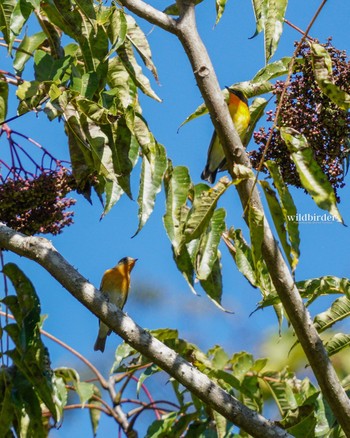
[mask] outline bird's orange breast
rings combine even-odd
[[[119,292],[122,294],[127,294],[130,284],[130,274],[127,266],[121,265],[123,266],[117,266],[113,268],[106,271],[102,279],[100,290],[107,292]]]

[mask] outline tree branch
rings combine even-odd
[[[39,237],[29,237],[15,231],[0,223],[0,247],[11,251],[34,261],[43,267],[64,287],[79,301],[135,349],[148,357],[161,368],[173,377],[204,402],[220,413],[233,423],[255,437],[269,438],[292,437],[288,433],[256,412],[246,407],[173,351],[136,324],[133,320],[114,305],[106,301],[104,296],[75,269],[71,266],[53,246],[49,240]]]
[[[121,4],[141,18],[171,33],[176,34],[177,30],[176,21],[166,14],[157,9],[141,0],[120,0]]]
[[[264,225],[263,256],[270,273],[273,283],[311,366],[322,391],[339,423],[347,436],[350,436],[350,401],[336,374],[325,348],[313,324],[309,313],[304,305],[298,290],[265,217]],[[229,171],[234,179],[233,168],[235,163],[251,167],[248,157],[232,122],[227,106],[224,101],[214,69],[206,49],[197,31],[193,4],[187,0],[177,0],[181,11],[177,34],[189,58],[197,83],[210,114],[213,123],[224,149]],[[251,180],[245,180],[236,186],[244,210],[250,198],[250,204],[264,214],[264,212],[259,193]]]

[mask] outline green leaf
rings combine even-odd
[[[94,29],[96,33],[97,30],[96,19],[96,12],[94,6],[94,2],[91,0],[75,0],[75,2],[78,6],[80,10],[91,25]]]
[[[287,146],[290,152],[292,159],[296,166],[302,185],[312,197],[319,208],[329,211],[339,222],[343,223],[343,221],[336,204],[336,198],[332,186],[313,156],[313,151],[309,146],[307,140],[304,135],[301,134],[292,128],[286,127],[282,127],[280,130],[281,135]]]
[[[225,312],[229,313],[233,313],[233,312],[225,308],[221,305],[222,293],[222,280],[221,265],[219,257],[217,257],[211,269],[210,273],[205,280],[200,280],[200,284],[205,291],[207,295],[216,306]]]
[[[215,4],[216,8],[216,19],[215,24],[216,26],[219,22],[225,10],[227,0],[216,0]]]
[[[256,83],[268,81],[277,77],[283,76],[288,73],[290,63],[292,59],[291,57],[285,57],[272,63],[268,64],[258,71],[254,77],[251,82]],[[299,63],[301,61],[296,61]]]
[[[162,419],[154,421],[148,428],[146,433],[145,438],[160,438],[168,436],[172,433],[175,424],[177,420],[177,412],[171,412],[164,415],[163,414]]]
[[[256,23],[256,31],[254,35],[255,36],[263,30],[266,21],[267,5],[267,1],[269,0],[252,0],[252,2]]]
[[[339,352],[350,346],[350,335],[348,334],[341,333],[337,333],[333,336],[327,341],[325,345],[328,355],[331,356],[338,353]]]
[[[84,64],[87,72],[95,71],[99,73],[99,77],[103,80],[106,72],[104,63],[108,54],[108,37],[103,27],[99,26],[95,27],[93,18],[89,17],[82,13],[79,8],[71,8],[71,1],[59,2],[58,6],[53,0],[42,3],[42,7],[50,21],[54,24],[70,37],[77,41],[81,49]]]
[[[135,110],[137,110],[137,88],[135,84],[126,69],[119,57],[115,57],[108,61],[108,69],[107,82],[111,89],[111,90],[118,99],[123,108],[127,108],[130,106],[135,107]]]
[[[17,2],[16,0],[2,0],[0,3],[0,28],[2,32],[5,42],[10,46],[12,35],[11,28],[10,30],[11,21],[11,17]]]
[[[291,265],[293,272],[299,260],[300,252],[299,246],[300,244],[299,227],[298,222],[290,219],[296,216],[297,210],[292,197],[283,179],[279,169],[276,163],[271,161],[267,161],[266,165],[269,171],[279,195],[282,212],[286,229],[291,246],[291,253],[292,263]]]
[[[115,361],[112,366],[110,373],[111,374],[118,372],[120,367],[123,360],[135,354],[135,349],[129,345],[123,342],[119,345],[118,346],[115,352]]]
[[[15,7],[12,12],[11,17],[11,22],[10,27],[13,34],[13,39],[19,35],[24,25],[30,16],[33,10],[33,6],[30,1],[24,0],[18,0]]]
[[[8,263],[3,267],[3,272],[11,281],[16,291],[18,302],[18,309],[14,309],[13,313],[17,321],[22,327],[22,343],[23,341],[22,347],[24,351],[38,335],[37,331],[40,320],[40,302],[33,285],[21,270],[14,263]]]
[[[331,276],[322,276],[324,277],[310,279],[302,281],[298,281],[296,285],[299,291],[303,298],[308,298],[308,305],[312,302],[318,297],[323,295],[334,294],[343,294],[350,298],[350,280],[347,278],[342,278]]]
[[[1,74],[0,77],[0,123],[6,120],[7,111],[8,107],[8,93],[9,89],[8,84],[4,79],[4,78]]]
[[[109,25],[107,31],[108,36],[111,43],[111,47],[109,51],[108,56],[109,56],[119,47],[124,44],[127,32],[127,22],[125,13],[121,10],[117,9],[116,7],[112,6],[111,11],[109,18]]]
[[[163,221],[165,229],[174,249],[174,254],[179,256],[184,242],[183,235],[183,230],[188,212],[188,208],[186,204],[188,198],[189,190],[191,186],[191,181],[187,167],[182,166],[172,167],[170,162],[164,180],[166,200],[166,212],[163,217]]]
[[[167,166],[167,161],[165,148],[155,140],[152,134],[148,129],[147,125],[143,119],[137,116],[135,122],[135,135],[142,147],[144,156],[143,157],[141,172],[138,200],[139,209],[138,213],[139,221],[138,228],[134,236],[136,236],[143,227],[152,213],[154,208],[156,195],[160,192],[163,179]],[[138,135],[141,129],[143,135]]]
[[[81,403],[83,407],[91,398],[94,393],[94,386],[92,383],[77,381],[75,387],[76,385],[76,390],[79,397]]]
[[[264,217],[263,213],[254,206],[249,206],[248,218],[249,226],[251,242],[252,256],[255,268],[257,268],[259,263],[262,261],[262,244],[264,236]]]
[[[342,296],[334,301],[329,309],[317,315],[314,319],[314,324],[316,329],[320,333],[332,327],[335,323],[340,321],[344,319],[350,315],[350,299],[346,296]]]
[[[227,422],[226,418],[214,410],[213,411],[213,417],[215,422],[215,426],[217,435],[218,438],[223,438],[227,437],[226,431],[227,427]]]
[[[113,180],[113,181],[106,179],[105,182],[104,192],[106,197],[104,206],[104,210],[102,214],[101,219],[107,214],[109,213],[113,206],[117,203],[124,192],[117,182]]]
[[[284,17],[286,10],[288,0],[269,0],[267,8],[266,21],[264,28],[265,38],[265,58],[267,63],[271,57],[272,57],[276,50],[282,33],[284,21]]]
[[[94,393],[94,384],[86,382],[82,382],[78,373],[75,369],[71,368],[63,367],[55,369],[55,373],[56,377],[63,379],[66,384],[72,384],[74,388],[79,396],[81,404],[84,406],[86,402],[90,400]]]
[[[10,279],[16,291],[17,296],[15,300],[11,296],[5,297],[2,301],[9,306],[16,320],[16,324],[8,324],[5,329],[12,339],[15,345],[15,349],[6,352],[31,386],[35,388],[35,391],[49,410],[56,420],[58,416],[55,404],[53,400],[52,374],[50,366],[50,359],[48,353],[41,340],[40,333],[40,304],[39,299],[31,282],[19,268],[14,263],[9,263],[4,266],[3,271],[6,276]]]
[[[196,255],[196,275],[199,280],[208,280],[211,272],[218,257],[218,246],[220,242],[222,234],[226,227],[225,220],[226,212],[223,208],[219,208],[214,212],[206,230],[201,237],[198,251]],[[215,284],[213,284],[214,288]]]
[[[282,33],[285,12],[289,0],[253,0],[253,5],[256,21],[256,31],[254,37],[264,29],[265,53],[266,63],[272,57],[278,45],[279,40]]]
[[[252,254],[251,249],[243,237],[241,229],[235,230],[232,227],[229,231],[223,234],[223,239],[239,270],[253,287],[258,287],[257,280],[254,267],[254,263]]]
[[[155,364],[153,363],[145,369],[140,375],[138,379],[137,384],[136,392],[138,397],[139,397],[139,395],[142,385],[146,379],[159,372],[160,370],[160,368]]]
[[[272,189],[268,181],[260,181],[260,185],[261,185],[264,191],[265,196],[268,203],[269,209],[271,215],[276,229],[281,243],[285,254],[290,265],[293,271],[295,270],[297,260],[293,265],[293,259],[291,255],[291,246],[288,241],[287,233],[286,231],[285,220],[281,206],[277,198],[276,192]]]
[[[193,263],[187,247],[184,245],[179,248],[176,252],[174,246],[172,246],[173,254],[173,258],[179,271],[181,272],[187,283],[190,289],[193,294],[198,295],[194,288],[194,272]]]
[[[280,373],[269,371],[263,373],[264,382],[268,388],[276,403],[280,413],[283,417],[287,411],[292,410],[297,408],[298,406],[295,396],[293,393],[293,387],[292,372],[289,376],[287,372]]]
[[[204,184],[199,184],[194,187],[194,200],[185,225],[184,233],[186,237],[186,243],[201,236],[203,232],[207,227],[212,217],[218,201],[230,185],[230,180],[226,177],[224,177],[219,180],[215,186],[211,188]]]
[[[145,65],[152,73],[155,79],[158,80],[158,75],[157,70],[152,60],[152,56],[149,44],[145,35],[136,22],[130,15],[126,15],[127,27],[127,33],[126,37],[131,43],[138,53],[143,61]]]
[[[340,108],[347,112],[350,108],[350,95],[335,84],[333,75],[332,60],[326,48],[316,43],[311,43],[311,52],[314,74],[317,82],[322,92],[334,103]]]
[[[89,404],[96,406],[96,408],[89,408],[90,421],[91,421],[93,436],[95,437],[97,434],[97,432],[102,412],[99,408],[100,408],[104,407],[101,401],[98,400],[102,398],[102,397],[101,393],[99,389],[96,385],[93,385],[94,393],[94,395],[89,402]]]
[[[43,32],[39,32],[30,36],[25,35],[17,49],[14,57],[13,66],[17,73],[20,74],[23,70],[27,62],[38,48],[41,46],[46,39],[46,34]]]
[[[56,60],[65,55],[69,55],[70,53],[64,51],[61,45],[61,38],[62,32],[59,27],[52,23],[46,15],[42,14],[36,14],[36,16],[42,29],[45,33],[50,50],[50,53]],[[79,47],[72,43],[68,44],[67,48],[74,46]],[[76,50],[72,55],[75,56],[76,54]]]
[[[34,57],[34,61],[35,79],[40,82],[47,81],[56,81],[59,83],[63,83],[69,79],[69,72],[72,62],[72,58],[69,56],[55,60],[52,56],[45,52],[41,50],[36,50]]]
[[[154,91],[151,86],[148,78],[142,73],[142,69],[138,64],[135,58],[130,41],[126,40],[123,46],[119,47],[117,50],[119,57],[125,68],[134,82],[141,90],[145,94],[159,102],[161,102],[161,100]]]

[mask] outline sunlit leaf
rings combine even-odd
[[[276,163],[272,161],[267,161],[266,165],[274,182],[274,184],[277,189],[280,199],[280,203],[285,225],[288,236],[291,246],[291,253],[292,261],[291,265],[293,272],[299,260],[300,252],[299,247],[300,243],[299,228],[298,221],[291,219],[296,217],[297,211],[295,204],[286,184],[283,180],[281,173]]]
[[[312,197],[317,205],[322,209],[329,211],[339,222],[344,223],[338,209],[335,194],[332,186],[313,156],[313,151],[309,146],[307,140],[304,135],[301,134],[292,128],[282,127],[280,131],[282,137],[288,147],[292,159],[296,166],[302,185]]]
[[[164,179],[166,199],[166,212],[163,218],[165,229],[174,249],[175,254],[179,254],[184,241],[183,236],[183,230],[188,211],[188,206],[186,209],[186,204],[191,183],[189,173],[187,168],[183,166],[178,166],[174,168],[168,166],[168,169]]]
[[[9,324],[4,328],[13,341],[15,348],[6,352],[25,379],[31,387],[35,387],[35,391],[38,396],[47,407],[55,420],[59,417],[53,399],[53,389],[51,375],[50,360],[48,352],[41,340],[40,331],[40,302],[33,285],[23,272],[14,263],[9,263],[4,266],[3,271],[6,276],[10,279],[16,291],[16,297],[7,296],[2,300],[10,309],[16,320],[16,324]]]
[[[154,91],[151,86],[149,80],[142,72],[141,68],[136,61],[132,48],[131,42],[126,40],[124,45],[118,48],[117,52],[125,68],[133,80],[136,85],[140,88],[142,92],[156,100],[161,102],[161,100]]]
[[[234,230],[232,227],[228,232],[223,234],[223,239],[240,272],[242,273],[253,287],[257,287],[257,281],[254,266],[253,255],[252,257],[251,249],[247,243],[244,239],[241,230]]]
[[[16,51],[15,56],[13,63],[13,66],[17,73],[18,74],[22,72],[26,63],[31,57],[37,48],[41,46],[41,44],[45,41],[46,37],[45,32],[39,32],[30,36],[25,35],[21,42]]]
[[[308,298],[308,302],[309,304],[314,301],[318,297],[323,295],[334,294],[343,294],[350,298],[350,280],[347,278],[342,278],[331,276],[324,276],[319,278],[314,278],[302,281],[298,281],[296,285],[303,298]]]
[[[126,15],[127,27],[127,33],[126,37],[132,44],[138,53],[148,69],[151,71],[155,79],[158,80],[158,75],[157,70],[153,62],[150,48],[149,44],[145,35],[134,19],[134,18],[129,15]]]
[[[216,5],[216,19],[215,24],[216,26],[219,22],[225,10],[226,5],[227,1],[228,0],[216,0],[215,7]]]
[[[326,343],[325,345],[328,355],[331,356],[338,353],[339,352],[350,346],[350,335],[348,334],[341,333],[337,333],[329,339]]]
[[[231,311],[224,308],[221,303],[222,295],[222,277],[221,268],[220,257],[217,257],[211,269],[210,273],[205,280],[200,280],[200,283],[207,295],[213,302],[215,305],[225,312],[232,313]]]
[[[152,376],[160,371],[160,368],[155,364],[153,363],[145,369],[140,375],[138,378],[136,391],[137,395],[138,397],[141,389],[143,384],[146,379]]]
[[[10,27],[13,34],[13,38],[19,35],[24,25],[33,11],[33,5],[29,1],[23,0],[16,1],[16,5],[12,12],[11,16],[11,20]]]
[[[196,261],[195,265],[197,278],[200,280],[207,280],[218,257],[218,246],[220,242],[222,233],[223,233],[226,227],[225,221],[226,211],[222,208],[215,210],[211,218],[206,231],[201,235],[199,248],[196,257]],[[219,287],[219,282],[217,286]]]
[[[288,241],[287,233],[286,231],[285,220],[281,206],[277,198],[276,192],[272,189],[268,181],[260,181],[260,184],[264,191],[265,196],[268,203],[269,210],[271,215],[281,243],[285,254],[290,265],[294,271],[295,267],[293,265],[293,260],[291,256],[291,246]]]
[[[287,373],[283,373],[271,372],[268,371],[263,373],[264,378],[264,382],[268,388],[276,403],[280,413],[283,416],[287,411],[292,410],[297,408],[298,406],[295,396],[293,393],[291,378],[290,380]]]
[[[332,327],[335,323],[340,321],[346,318],[350,315],[350,299],[346,296],[342,296],[334,301],[329,309],[317,315],[314,319],[314,323],[315,327],[320,333]]]
[[[265,66],[258,71],[252,80],[253,83],[256,83],[268,81],[274,78],[286,75],[288,72],[290,63],[292,58],[290,57],[284,57]]]
[[[98,408],[102,408],[103,405],[100,399],[102,399],[101,393],[99,389],[96,385],[93,385],[93,393],[95,397],[92,397],[90,401],[89,402],[90,405],[96,406],[96,408],[89,408],[90,421],[91,421],[93,436],[95,437],[97,433],[98,428],[102,412]]]
[[[163,179],[167,166],[167,161],[165,148],[155,140],[144,120],[138,116],[135,121],[135,134],[143,150],[143,157],[140,180],[138,200],[139,209],[138,213],[139,221],[138,228],[135,235],[140,231],[147,221],[151,214],[154,208],[156,195],[160,192]]]
[[[264,216],[262,212],[253,206],[249,207],[248,217],[250,233],[252,254],[253,259],[255,267],[257,267],[259,262],[262,260],[262,244],[264,237]]]
[[[207,227],[215,209],[218,201],[231,183],[227,177],[224,177],[219,180],[215,186],[211,188],[203,184],[199,185],[200,190],[196,190],[197,185],[193,188],[195,194],[191,210],[190,211],[185,226],[184,233],[186,236],[186,241],[188,242],[199,237],[205,228]]]
[[[5,42],[10,46],[12,33],[10,28],[11,24],[11,16],[14,9],[18,1],[14,0],[2,0],[0,3],[0,28],[2,33],[4,37]]]
[[[311,51],[314,74],[317,82],[320,88],[325,95],[340,108],[346,111],[350,109],[350,95],[335,84],[333,75],[332,64],[332,60],[326,48],[317,43],[311,43]]]
[[[9,88],[7,83],[2,75],[0,75],[0,123],[6,120],[7,111],[8,105],[8,94]]]

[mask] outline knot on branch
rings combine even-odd
[[[209,75],[210,71],[208,67],[206,66],[201,66],[195,73],[199,76],[203,78],[203,77],[207,77]]]

